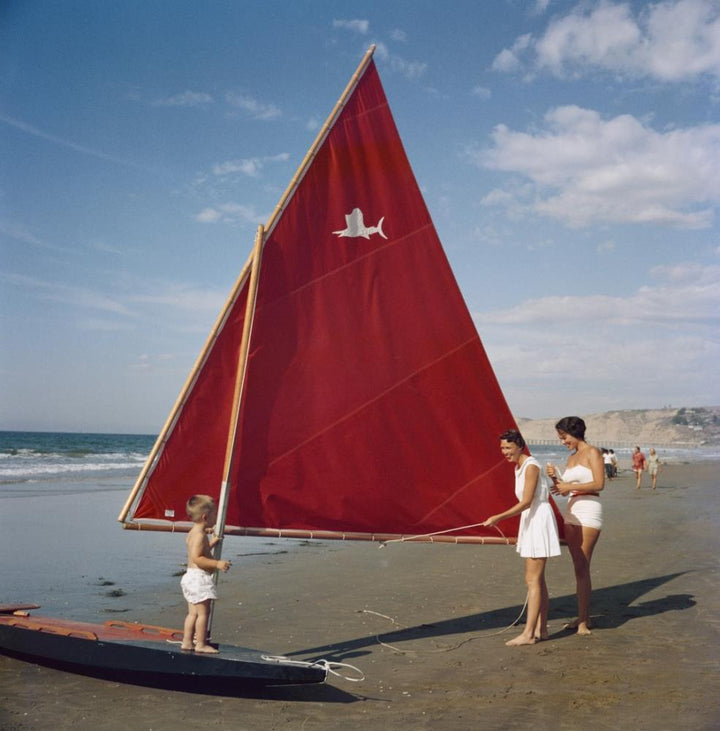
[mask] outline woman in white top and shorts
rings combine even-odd
[[[565,537],[574,565],[578,603],[578,620],[568,626],[577,628],[578,634],[590,634],[590,607],[591,587],[590,564],[593,552],[602,528],[602,507],[598,494],[604,488],[605,474],[601,451],[585,441],[585,421],[575,416],[562,418],[555,426],[562,445],[573,452],[568,459],[566,471],[561,476],[553,465],[549,464],[547,468],[548,475],[553,481],[552,493],[570,497],[564,519]]]

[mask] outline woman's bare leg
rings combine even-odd
[[[528,588],[527,619],[525,629],[522,634],[507,642],[507,646],[515,646],[532,644],[536,643],[535,631],[541,615],[542,597],[542,587],[546,558],[526,558],[525,580]]]
[[[590,634],[590,601],[592,588],[591,584],[590,563],[594,549],[600,534],[600,530],[569,524],[565,524],[565,537],[571,554],[576,578],[576,586],[578,605],[578,613],[577,628],[578,634]]]

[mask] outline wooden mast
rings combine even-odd
[[[221,487],[218,504],[218,518],[215,528],[215,533],[220,536],[224,534],[231,475],[232,469],[235,457],[238,428],[240,423],[240,411],[245,380],[252,327],[254,319],[264,239],[264,228],[262,224],[258,227],[253,251],[249,285],[242,337],[238,355],[238,363],[232,409],[230,419]],[[215,558],[220,558],[222,544],[218,542],[215,552]]]

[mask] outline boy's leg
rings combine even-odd
[[[193,650],[193,638],[196,626],[197,616],[196,606],[188,602],[188,613],[185,619],[184,624],[183,640],[181,645],[181,649],[186,650]]]
[[[211,600],[209,599],[196,605],[197,619],[195,627],[197,640],[195,647],[195,652],[214,653],[218,653],[217,649],[207,644],[207,630]]]

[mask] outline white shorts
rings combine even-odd
[[[181,586],[184,596],[188,603],[193,604],[198,604],[210,599],[217,599],[217,594],[215,585],[213,579],[213,575],[199,568],[191,568],[186,571],[181,580]]]
[[[602,509],[602,505],[598,497],[593,495],[578,495],[571,498],[568,502],[564,518],[566,524],[582,526],[601,530],[603,514]]]

